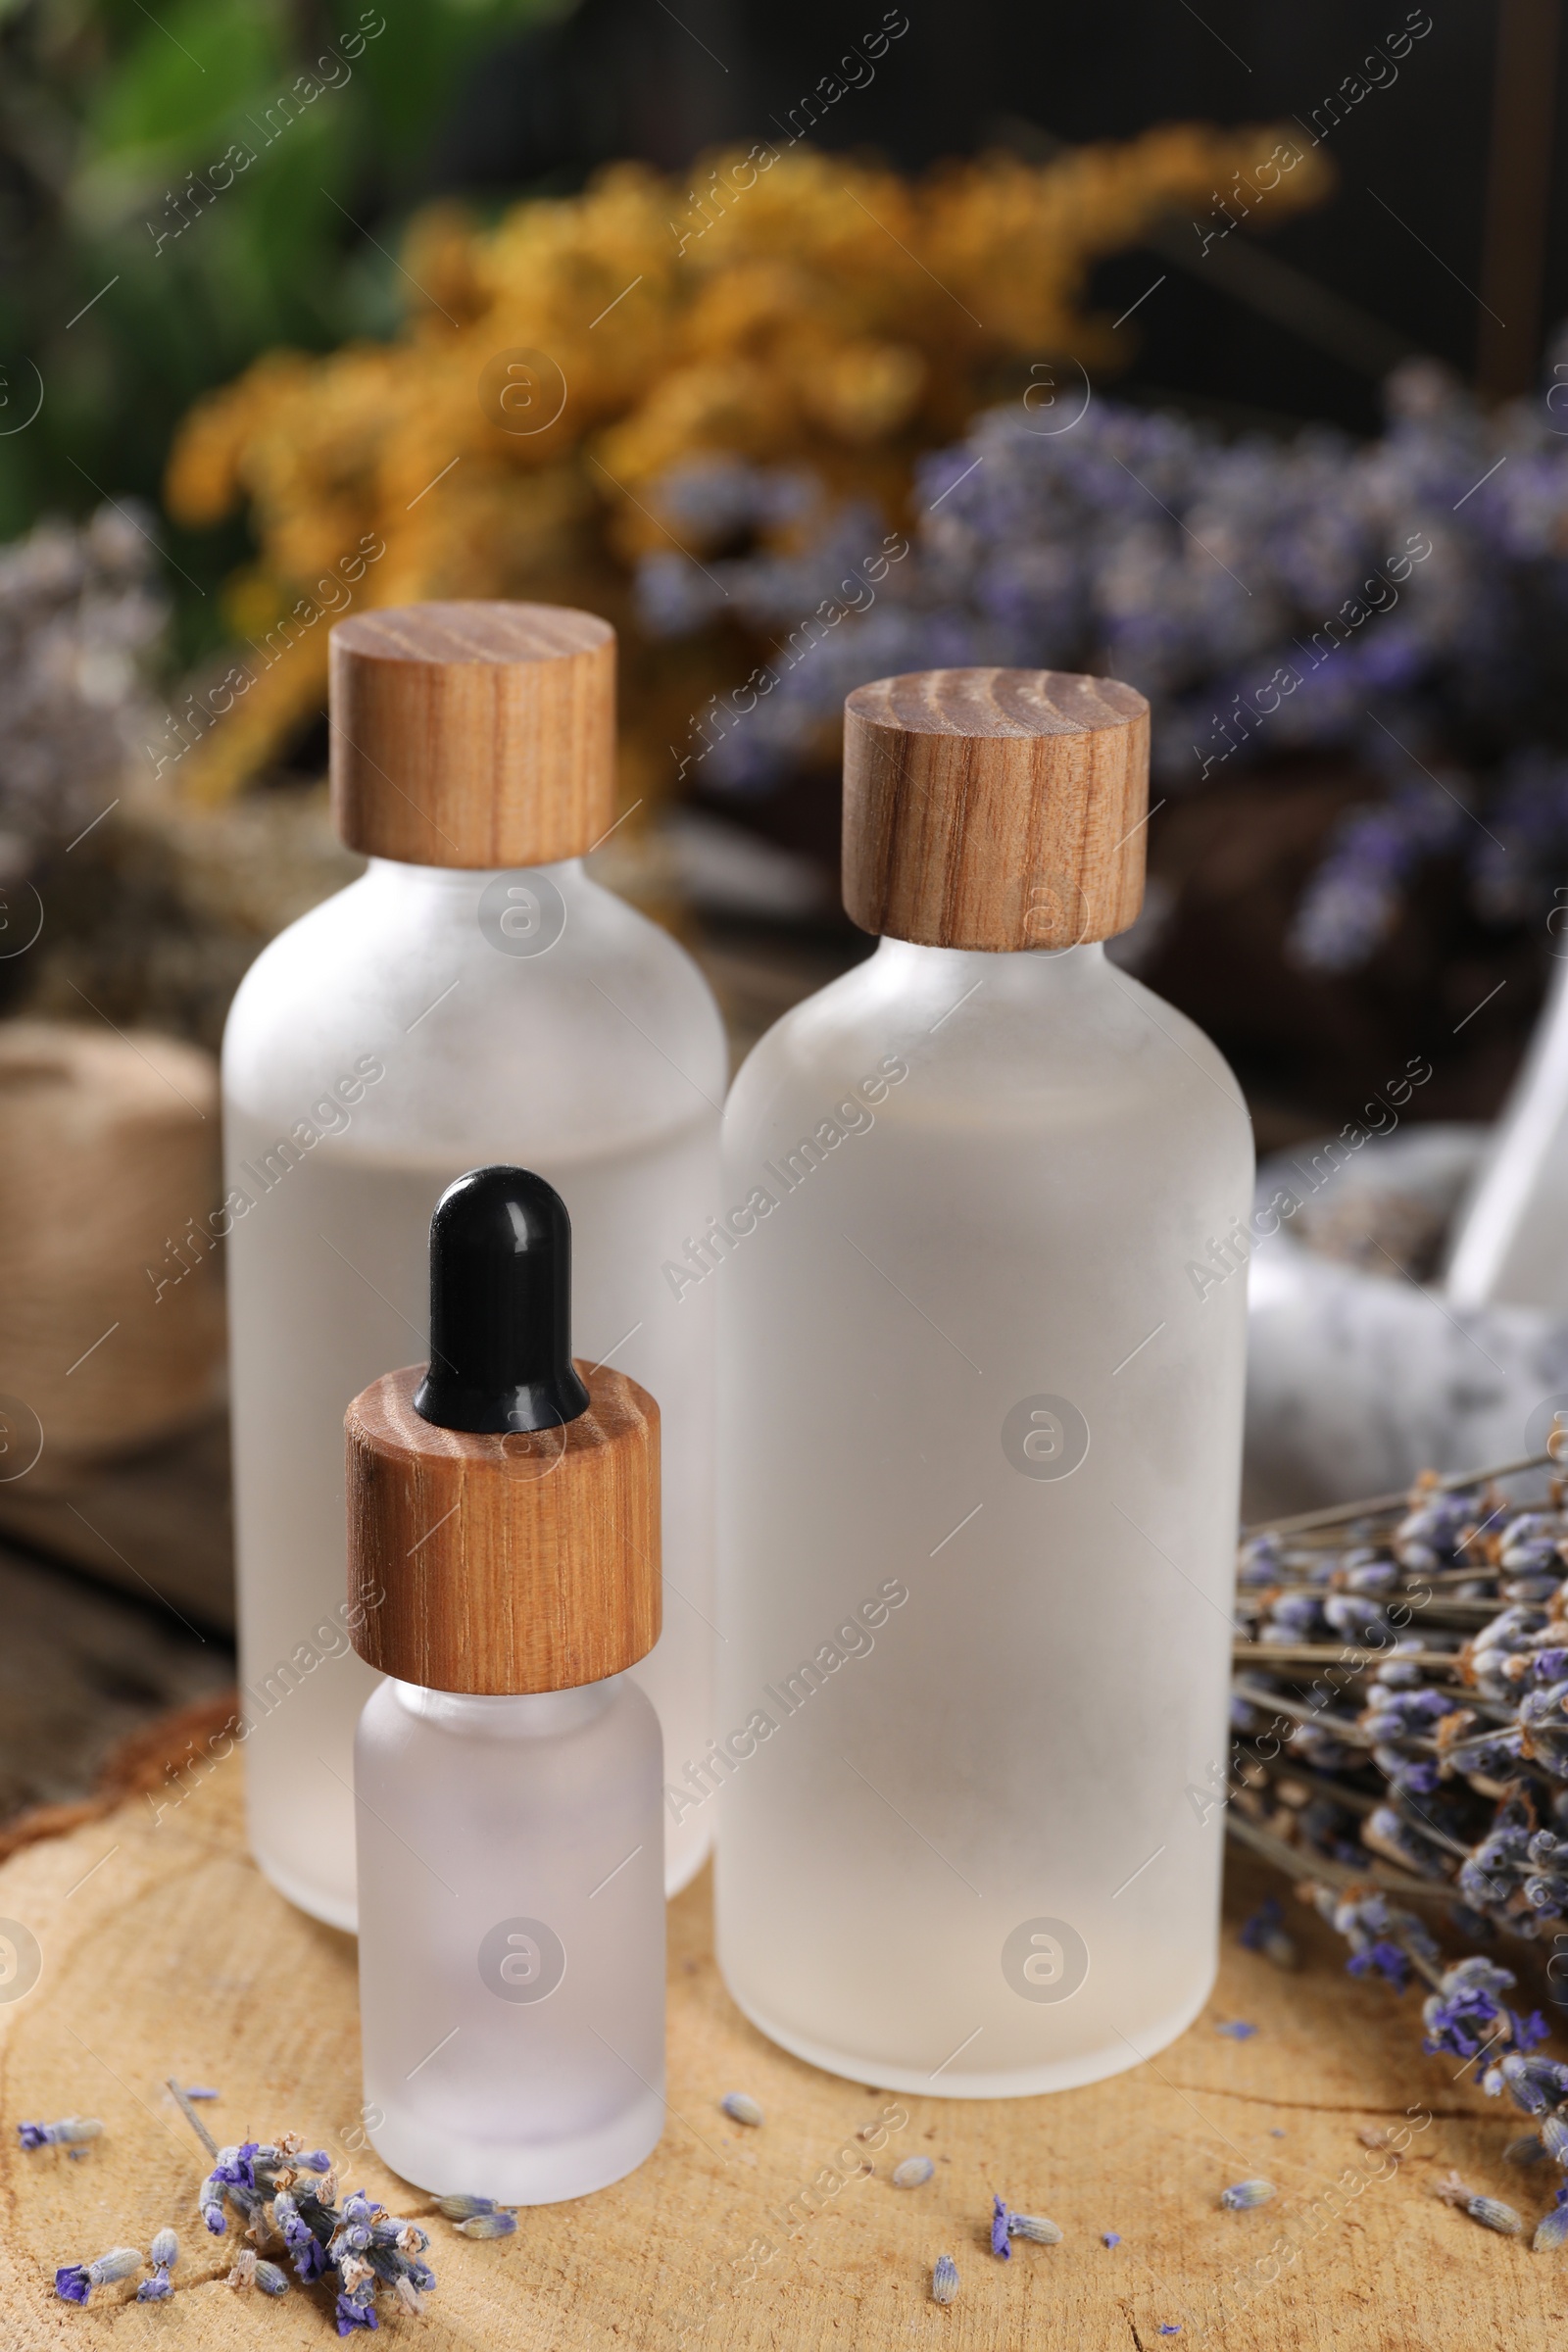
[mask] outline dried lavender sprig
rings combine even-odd
[[[95,2118],[70,2117],[51,2123],[22,2123],[17,2126],[21,2148],[26,2152],[48,2145],[74,2145],[87,2142],[101,2135],[103,2129],[101,2121]]]
[[[1507,2204],[1470,2189],[1453,2170],[1436,2185],[1434,2193],[1442,2200],[1463,2211],[1481,2225],[1501,2234],[1520,2235],[1524,2227],[1522,2217]]]
[[[143,2258],[138,2248],[123,2247],[110,2250],[86,2265],[65,2265],[56,2270],[55,2292],[61,2299],[84,2305],[94,2288],[125,2279],[143,2267]]]

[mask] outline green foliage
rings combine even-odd
[[[348,335],[389,332],[400,306],[394,252],[405,217],[421,193],[420,172],[462,74],[498,38],[560,3],[556,0],[159,0],[155,14],[130,0],[0,0],[0,541],[14,536],[44,512],[85,513],[103,492],[155,504],[172,434],[190,403],[276,344],[325,350]],[[238,527],[188,541],[166,529],[184,655],[220,639],[214,590],[245,546]],[[25,430],[7,430],[33,406],[37,367],[44,384],[43,412]]]

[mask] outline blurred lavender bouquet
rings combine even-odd
[[[921,463],[907,541],[867,502],[829,507],[810,477],[719,457],[687,463],[663,480],[660,505],[696,561],[672,553],[645,559],[637,582],[643,624],[654,636],[682,636],[727,618],[766,649],[748,679],[696,713],[675,755],[681,774],[733,793],[764,791],[793,766],[829,756],[844,694],[868,678],[917,667],[994,663],[1104,671],[1136,683],[1153,704],[1156,790],[1169,793],[1308,749],[1351,758],[1382,789],[1345,815],[1298,907],[1289,952],[1306,969],[1348,972],[1365,961],[1392,924],[1420,866],[1437,855],[1460,859],[1474,910],[1488,925],[1519,924],[1548,907],[1568,830],[1568,355],[1544,398],[1487,415],[1435,363],[1412,362],[1389,379],[1387,432],[1369,445],[1315,426],[1287,441],[1242,437],[1035,380],[1018,403],[984,414],[963,442]]]
[[[143,662],[164,629],[168,609],[154,578],[155,549],[127,514],[106,504],[83,527],[48,520],[0,552],[0,881],[23,879],[46,850],[67,845],[107,808],[117,794],[144,709]]]

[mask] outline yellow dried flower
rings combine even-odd
[[[832,496],[857,487],[897,511],[919,454],[961,433],[1000,363],[1070,353],[1088,366],[1131,356],[1132,342],[1081,308],[1089,269],[1173,208],[1208,210],[1232,177],[1294,151],[1265,200],[1275,219],[1317,199],[1329,183],[1326,164],[1274,130],[1175,125],[1036,168],[1004,154],[948,166],[920,180],[800,146],[704,158],[692,195],[637,164],[610,168],[579,197],[520,202],[490,227],[442,203],[412,224],[404,264],[416,286],[401,339],[387,346],[353,345],[320,359],[274,352],[194,409],[178,434],[166,480],[170,513],[194,526],[248,504],[260,561],[232,584],[227,608],[247,637],[296,613],[299,636],[190,755],[189,783],[203,799],[232,792],[322,699],[334,567],[370,533],[386,550],[353,589],[362,607],[442,596],[531,595],[591,604],[625,621],[628,564],[676,536],[660,507],[660,480],[680,461],[710,451],[812,469]],[[628,665],[624,708],[640,774],[661,692]]]

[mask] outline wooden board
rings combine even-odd
[[[1453,2060],[1421,2057],[1415,2000],[1347,1980],[1337,1940],[1291,1904],[1305,1965],[1288,1976],[1227,1936],[1217,1996],[1196,2028],[1148,2065],[1095,2087],[1013,2103],[891,2099],[795,2062],[748,2027],[728,2000],[711,1957],[706,1878],[671,1907],[668,2126],[659,2151],[634,2177],[592,2199],[524,2213],[513,2240],[473,2244],[431,2223],[438,2286],[421,2319],[384,2318],[385,2337],[435,2352],[622,2352],[681,2344],[743,2352],[871,2352],[933,2345],[947,2352],[1142,2352],[1196,2339],[1245,2352],[1544,2346],[1568,2319],[1568,2256],[1537,2256],[1440,2203],[1432,2186],[1449,2166],[1535,2218],[1550,2202],[1554,2168],[1526,2174],[1500,2161],[1522,2119],[1452,2079]],[[221,2089],[209,2115],[220,2141],[295,2128],[338,2157],[344,2177],[409,2216],[429,2208],[355,2146],[360,2109],[353,1942],[293,1911],[262,1879],[244,1849],[239,1762],[199,1774],[182,1803],[141,1795],[68,1834],[28,1844],[0,1868],[0,1917],[25,1923],[42,1950],[42,1975],[27,1997],[1,2005],[0,2341],[12,2352],[76,2341],[289,2350],[337,2341],[322,2306],[300,2290],[273,2304],[226,2288],[224,2257],[198,2227],[193,2196],[206,2164],[162,2083],[168,2074]],[[100,2291],[84,2314],[52,2297],[54,2267],[149,2236],[169,2222],[185,2248],[166,2307],[123,2313],[133,2282]],[[1059,2247],[1019,2246],[1004,2266],[987,2250],[992,2192],[1061,2225]],[[15,2123],[86,2111],[106,2127],[85,2159],[17,2149]],[[1279,2202],[1248,2215],[1217,2208],[1225,2183],[1261,2173],[1280,2184]],[[1357,2138],[1362,2127],[1397,2128],[1412,2109],[1410,2152],[1396,2169]],[[945,2250],[957,2261],[960,2294],[946,2310],[928,2299],[931,2263]],[[735,2087],[760,2099],[767,2120],[755,2132],[728,2123],[716,2101]],[[936,2159],[935,2180],[910,2192],[891,2186],[892,2164],[920,2151]],[[1232,1912],[1240,1917],[1269,1883],[1246,1864],[1232,1876]],[[900,2118],[874,2148],[854,2135],[890,2106]],[[1239,2018],[1258,2031],[1238,2041],[1216,2028]]]

